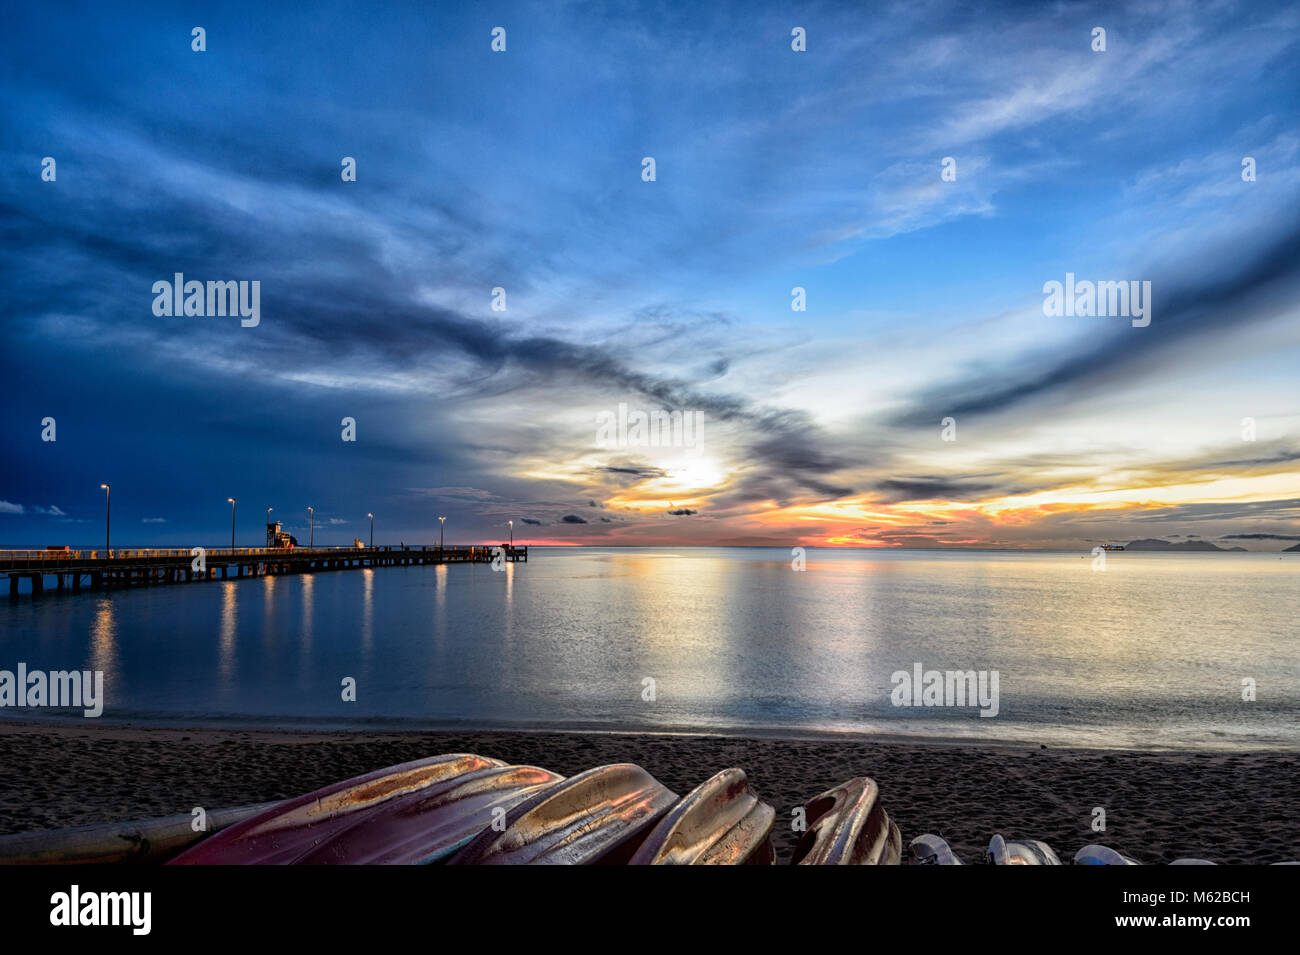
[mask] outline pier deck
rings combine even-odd
[[[33,550],[0,552],[0,579],[8,578],[9,597],[15,600],[20,594],[19,582],[24,579],[31,581],[31,596],[40,597],[47,591],[46,578],[54,578],[54,590],[61,592],[103,591],[143,586],[337,570],[454,563],[490,563],[497,559],[512,562],[528,560],[528,547],[502,544],[446,547],[410,546],[291,548],[204,548],[201,561],[193,549]]]

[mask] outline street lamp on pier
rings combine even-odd
[[[310,522],[309,533],[309,549],[314,548],[314,507],[308,506]]]
[[[508,523],[510,530],[510,547],[513,548],[513,520],[509,520]]]
[[[232,505],[231,545],[232,554],[235,548],[235,517],[236,503],[233,497],[227,499]]]
[[[373,513],[367,513],[370,520],[370,550],[374,548],[373,538],[374,534],[374,517]]]
[[[109,558],[110,542],[111,512],[111,494],[110,485],[101,483],[100,487],[106,491],[106,535],[105,558]]]
[[[444,532],[445,522],[446,518],[441,516],[438,519],[440,523],[440,539],[439,550],[443,550]]]

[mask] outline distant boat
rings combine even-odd
[[[1104,551],[1125,551],[1125,545],[1119,544],[1103,544],[1101,546]]]

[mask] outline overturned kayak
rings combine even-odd
[[[406,763],[351,779],[280,804],[267,811],[228,828],[180,854],[170,864],[180,865],[297,864],[345,865],[366,864],[428,864],[448,857],[491,823],[495,809],[502,812],[546,786],[563,778],[537,767],[507,765],[498,760],[467,754],[452,754]]]
[[[206,828],[195,832],[195,817],[190,813],[118,823],[99,824],[49,831],[0,835],[0,865],[65,865],[154,864],[163,862],[218,831],[258,815],[279,804],[274,801],[252,805],[209,811],[206,817]]]
[[[879,788],[873,779],[856,776],[803,805],[807,829],[795,849],[791,865],[898,865],[901,860],[901,834],[879,803]]]
[[[770,837],[775,817],[774,808],[761,801],[751,787],[744,770],[733,768],[722,771],[696,788],[673,807],[646,837],[630,860],[630,865],[772,865],[775,857]]]
[[[990,842],[986,855],[986,862],[996,865],[1062,865],[1061,861],[1054,851],[1046,843],[1036,840],[1008,842],[1000,835],[995,835]]]
[[[1073,859],[1074,865],[1140,865],[1137,861],[1104,845],[1089,844],[1077,851]]]
[[[912,840],[909,844],[909,860],[911,865],[962,865],[961,861],[955,854],[944,839],[936,835],[930,834],[924,834]]]
[[[598,767],[546,787],[518,803],[482,831],[448,861],[449,865],[553,864],[625,864],[647,832],[677,802],[678,797],[642,768],[629,763]]]

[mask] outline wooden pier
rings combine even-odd
[[[53,590],[72,594],[148,586],[273,575],[313,573],[338,570],[434,564],[512,562],[528,560],[528,547],[504,545],[449,546],[408,546],[293,548],[204,548],[201,557],[191,549],[53,550],[0,551],[0,579],[8,577],[9,598],[18,599],[20,579],[31,580],[31,597],[42,597],[47,591],[46,578],[54,578]]]

